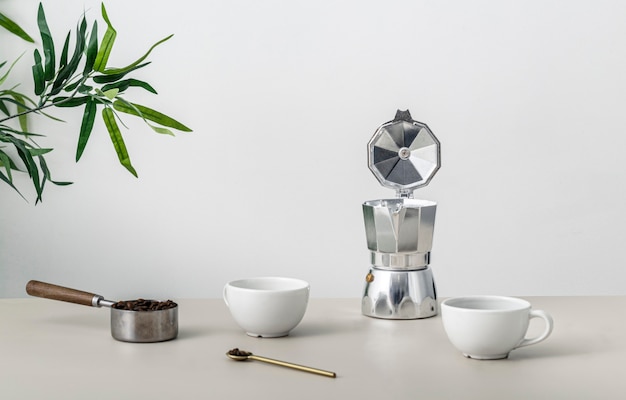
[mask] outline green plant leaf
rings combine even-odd
[[[86,94],[90,92],[93,88],[92,86],[84,85],[80,85],[79,89],[78,87],[78,92],[82,94]]]
[[[149,62],[142,64],[138,65],[131,69],[122,73],[111,75],[98,75],[93,77],[93,81],[97,83],[108,83],[117,81],[123,78],[125,75],[134,70],[136,70],[150,64],[150,62]]]
[[[53,116],[49,114],[45,113],[41,111],[38,112],[40,113],[46,117],[52,120],[60,122],[65,122],[65,121],[59,118]],[[44,136],[43,134],[42,136]]]
[[[12,161],[10,159],[4,152],[0,151],[0,166],[1,166],[5,167],[6,175],[0,171],[0,179],[12,186],[12,187],[17,190],[12,184],[12,177],[10,165]]]
[[[1,26],[24,40],[29,42],[34,43],[34,39],[27,34],[19,25],[6,16],[0,12],[0,26]]]
[[[9,155],[4,152],[0,148],[0,167],[5,167],[6,175],[0,170],[0,180],[4,181],[7,184],[12,188],[25,200],[27,200],[14,185],[11,170],[18,170],[17,167]],[[2,131],[0,128],[0,141],[6,142],[6,136],[4,136]]]
[[[37,204],[42,201],[42,194],[45,187],[45,184],[47,180],[47,176],[46,172],[42,170],[43,176],[41,179],[40,188],[39,192],[38,190],[38,195],[36,199],[35,204]],[[40,167],[42,164],[43,156],[38,156],[38,159],[40,163]],[[45,161],[44,160],[44,165],[45,165]]]
[[[39,160],[41,169],[44,174],[44,177],[49,181],[56,185],[62,186],[71,185],[72,183],[73,182],[56,181],[52,180],[50,172],[46,162],[42,155],[38,157]]]
[[[73,55],[69,62],[65,67],[61,68],[53,84],[50,94],[55,95],[61,91],[65,82],[74,74],[81,60],[84,53],[86,38],[85,33],[86,35],[87,24],[84,16],[76,32],[76,42]]]
[[[64,91],[68,92],[72,92],[78,88],[78,93],[85,94],[89,93],[93,88],[92,86],[84,85],[84,81],[82,78],[81,80],[77,80],[76,82],[69,84],[64,87]]]
[[[28,149],[31,156],[39,156],[50,152],[54,149],[48,148],[31,148],[29,149]]]
[[[9,110],[5,104],[3,99],[0,98],[0,111],[2,111],[6,116],[10,116],[11,115]]]
[[[94,64],[98,51],[98,42],[97,27],[97,23],[95,20],[94,22],[87,47],[86,54],[85,64],[84,68],[83,75],[87,75],[94,70],[93,69]]]
[[[119,160],[122,165],[132,174],[136,177],[138,177],[137,173],[132,165],[124,142],[113,112],[109,107],[105,107],[102,112],[102,117],[111,139]]]
[[[71,92],[75,90],[82,82],[82,80],[77,80],[76,82],[69,84],[64,87],[64,91],[69,92]]]
[[[5,133],[1,138],[4,142],[12,144],[15,148],[20,158],[26,167],[28,172],[31,177],[32,175],[29,166],[34,166],[33,161],[29,151],[28,150],[29,147],[33,147],[29,143],[25,141],[15,137],[13,135]]]
[[[76,107],[85,104],[89,101],[90,97],[88,96],[84,96],[80,97],[56,97],[52,100],[53,104],[57,107]]]
[[[11,65],[8,69],[6,73],[4,75],[0,76],[0,85],[2,85],[7,78],[9,74],[17,62],[20,60],[24,53],[22,53]],[[0,68],[2,68],[6,63],[6,61],[0,64]]]
[[[36,107],[36,103],[32,100],[22,93],[17,92],[12,90],[3,91],[3,94],[11,97],[3,97],[2,101],[14,104],[18,107],[24,108],[25,109],[29,108],[28,105],[29,104]],[[16,98],[19,99],[20,100],[16,100]]]
[[[89,98],[85,105],[79,136],[78,144],[76,154],[76,162],[78,162],[81,157],[86,146],[94,125],[95,117],[97,111],[96,102],[91,98]]]
[[[150,108],[137,104],[131,103],[121,100],[117,100],[112,104],[117,111],[137,116],[157,123],[166,127],[174,128],[175,129],[186,132],[191,132],[192,130],[181,123],[170,117]]]
[[[20,158],[24,164],[31,179],[35,188],[37,194],[37,198],[36,202],[41,201],[42,188],[42,184],[39,179],[39,171],[37,166],[33,158],[28,149],[33,146],[23,140],[16,138],[11,135],[5,135],[4,138],[14,146]]]
[[[113,27],[109,19],[103,2],[101,8],[101,12],[103,18],[107,24],[107,30],[106,30],[101,43],[100,48],[96,57],[93,68],[96,71],[103,72],[105,69],[112,49],[117,35],[116,31]]]
[[[7,128],[8,127],[4,126],[2,127],[6,130],[4,131],[10,132],[15,135],[22,136],[29,138],[32,137],[44,137],[44,135],[31,132],[24,132],[20,130],[11,129],[7,129]]]
[[[67,65],[68,58],[69,46],[71,35],[71,30],[67,35],[64,44],[60,58],[59,65],[59,69],[61,69]]]
[[[9,180],[12,181],[12,174],[11,170],[16,168],[16,167],[14,163],[10,157],[4,151],[0,150],[0,166],[4,167],[6,173]]]
[[[45,63],[44,76],[46,81],[51,81],[54,77],[56,72],[55,67],[56,63],[55,56],[54,42],[47,24],[47,23],[43,6],[40,2],[39,7],[37,21],[42,40]]]
[[[2,151],[2,146],[0,146],[0,167],[4,167],[6,175],[0,170],[0,179],[12,188],[25,200],[26,199],[13,183],[13,179],[11,171],[12,170],[20,171],[19,170],[9,155]],[[11,129],[4,125],[0,125],[0,142],[9,143],[15,147],[20,157],[22,157],[21,151],[27,148],[24,144],[26,143],[6,132],[6,129]]]
[[[25,104],[25,98],[20,94],[15,92],[11,92],[12,97],[15,99],[17,106],[17,113],[19,114],[18,119],[20,127],[22,131],[27,132],[28,130],[28,114],[21,114],[28,109]]]
[[[130,87],[140,87],[154,94],[158,94],[152,86],[146,82],[134,79],[126,79],[128,80],[123,80],[104,85],[101,89],[104,93],[105,92],[110,89],[116,88],[119,89],[119,92],[123,92]]]
[[[45,89],[45,85],[44,70],[42,64],[42,60],[39,51],[35,48],[34,55],[35,63],[32,67],[32,71],[34,80],[34,93],[38,96],[42,94]]]
[[[119,89],[115,88],[104,91],[102,93],[107,99],[111,100],[115,99],[115,98],[119,92]]]
[[[148,51],[141,57],[134,62],[127,66],[122,68],[117,68],[107,69],[102,73],[109,75],[115,75],[125,73],[131,70],[135,69],[135,67],[144,61],[152,51],[155,48],[159,45],[170,39],[174,35],[172,34],[161,40],[152,45]]]
[[[175,134],[170,130],[166,128],[155,126],[149,123],[147,123],[150,128],[157,133],[162,134],[173,136],[175,136]]]

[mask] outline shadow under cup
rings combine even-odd
[[[224,300],[237,324],[250,336],[271,338],[287,336],[300,322],[305,314],[308,303],[310,288],[309,283],[298,279],[282,277],[259,277],[233,281],[226,284],[223,293]]]
[[[531,304],[525,300],[511,297],[495,296],[468,296],[448,299],[442,302],[441,307],[444,328],[452,344],[468,358],[481,359],[498,359],[507,358],[510,351],[520,347],[538,343],[544,340],[551,334],[553,323],[551,316],[543,310],[531,310]],[[529,321],[533,318],[542,318],[545,323],[545,329],[539,336],[529,339],[525,338],[529,325]]]

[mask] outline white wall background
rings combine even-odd
[[[49,136],[40,143],[56,146],[49,159],[54,178],[76,182],[71,187],[47,187],[43,203],[36,206],[26,178],[18,182],[31,202],[27,203],[5,185],[0,185],[0,297],[23,297],[25,283],[32,278],[97,292],[110,298],[163,297],[219,297],[225,281],[248,276],[287,275],[309,280],[315,297],[360,297],[368,264],[361,210],[362,201],[393,196],[393,192],[380,186],[366,166],[366,143],[379,125],[393,118],[397,108],[409,109],[415,119],[427,123],[442,142],[442,167],[429,186],[417,191],[415,196],[439,202],[432,261],[440,296],[486,293],[514,295],[626,295],[625,225],[626,3],[619,1],[460,1],[348,1],[240,0],[218,1],[107,0],[106,7],[119,36],[110,64],[121,65],[131,62],[157,40],[173,32],[174,38],[156,50],[139,76],[155,86],[160,96],[136,94],[134,100],[173,115],[195,130],[175,138],[158,136],[137,121],[128,119],[127,146],[141,179],[135,179],[120,166],[100,120],[80,163],[73,162],[81,110],[58,113],[67,123],[38,120],[34,129]],[[85,9],[89,19],[99,18],[99,1],[43,1],[58,46]],[[28,48],[12,79],[29,89],[32,46],[0,31],[0,60],[12,60]],[[35,35],[37,0],[1,0],[0,8]]]

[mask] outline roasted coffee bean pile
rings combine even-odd
[[[141,298],[136,300],[118,301],[112,305],[113,308],[122,310],[139,311],[153,311],[170,309],[176,307],[177,307],[177,303],[170,300],[165,301],[147,300]]]
[[[237,348],[235,348],[227,352],[231,355],[236,356],[249,356],[253,354],[250,352],[244,351]]]

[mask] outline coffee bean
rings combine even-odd
[[[147,300],[141,298],[136,300],[119,301],[113,304],[113,308],[117,309],[135,311],[153,311],[164,310],[177,307],[176,303],[170,300],[165,301]]]
[[[253,353],[242,350],[235,348],[227,352],[231,355],[236,356],[247,356],[245,357],[252,355],[252,354]]]

